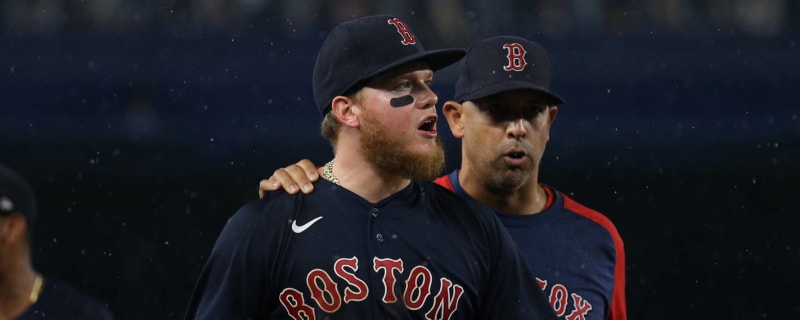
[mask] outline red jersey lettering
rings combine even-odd
[[[417,266],[411,270],[411,272],[406,281],[406,286],[404,296],[404,301],[408,309],[413,310],[417,310],[421,308],[430,293],[431,279],[432,277],[430,271],[426,268],[422,266]]]
[[[316,318],[313,308],[305,303],[302,292],[292,288],[287,288],[280,293],[279,298],[282,305],[292,319],[299,320],[315,320]]]
[[[333,280],[328,273],[320,269],[315,269],[310,271],[307,277],[307,285],[311,293],[312,298],[322,310],[328,313],[333,313],[341,307],[341,297],[338,291],[338,285]]]
[[[591,304],[587,301],[583,299],[580,295],[572,294],[573,302],[576,309],[565,318],[568,320],[585,320],[588,313],[592,308]]]
[[[403,264],[402,260],[386,259],[382,259],[375,257],[373,260],[373,267],[374,271],[379,272],[383,269],[383,282],[385,290],[384,291],[383,301],[387,303],[393,303],[397,301],[397,297],[394,290],[396,281],[395,272],[402,274],[403,270]]]
[[[384,303],[397,303],[401,297],[401,302],[408,310],[417,311],[428,305],[424,314],[427,319],[448,320],[454,315],[465,290],[463,286],[454,283],[449,279],[440,277],[438,292],[432,296],[434,276],[426,266],[417,265],[408,274],[404,274],[404,263],[402,259],[394,259],[373,257],[373,272],[382,274],[381,285],[385,288],[382,298]],[[317,268],[308,272],[305,282],[310,300],[306,302],[304,293],[294,288],[286,288],[279,295],[279,300],[291,319],[298,320],[314,320],[320,311],[330,314],[340,311],[345,304],[367,300],[372,288],[358,275],[359,261],[357,257],[337,259],[333,264],[333,272],[337,278],[335,282],[329,271]],[[312,299],[317,306],[308,305]],[[338,290],[341,283],[344,291]],[[403,288],[397,287],[398,283]]]
[[[366,299],[368,295],[368,288],[365,282],[354,275],[354,274],[358,269],[358,259],[355,257],[346,259],[342,258],[335,262],[334,269],[335,274],[347,282],[349,286],[344,291],[344,303],[348,303],[354,301],[362,301]],[[349,273],[345,268],[352,270]]]
[[[568,303],[568,297],[569,295],[567,289],[563,285],[557,284],[551,288],[550,295],[550,303],[553,307],[557,315],[560,316],[564,315],[567,309]]]
[[[579,319],[584,320],[589,311],[592,310],[591,304],[580,295],[573,293],[569,293],[569,290],[563,284],[554,284],[550,290],[549,297],[549,301],[557,316],[564,316],[572,305],[571,312],[566,317],[567,320],[575,320]],[[542,290],[546,291],[547,281],[536,278]],[[572,297],[572,304],[570,304],[569,298]]]
[[[440,290],[434,299],[433,305],[429,312],[425,315],[429,319],[450,319],[457,308],[457,304],[465,289],[459,285],[454,285],[449,279],[442,278],[440,281]]]

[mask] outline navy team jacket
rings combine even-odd
[[[402,191],[374,204],[343,188],[322,179],[313,193],[308,195],[271,192],[265,198],[245,204],[230,218],[217,240],[192,294],[186,315],[187,319],[541,319],[557,319],[513,242],[491,210],[479,210],[452,192],[430,182],[414,182]]]

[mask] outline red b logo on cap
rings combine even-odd
[[[508,65],[504,66],[504,71],[521,71],[526,67],[527,63],[525,59],[526,51],[522,45],[518,43],[508,43],[503,45],[503,48],[508,51],[507,57],[508,61]]]
[[[397,30],[397,32],[401,35],[403,39],[401,42],[403,45],[416,44],[416,37],[411,31],[407,24],[398,18],[393,18],[388,20],[388,23],[394,25]]]

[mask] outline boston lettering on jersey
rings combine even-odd
[[[377,203],[372,203],[349,191],[325,180],[317,182],[318,189],[310,195],[276,192],[242,206],[226,223],[198,280],[187,308],[187,319],[417,319],[507,319],[530,320],[557,319],[535,278],[516,251],[511,238],[488,208],[473,206],[455,194],[430,182],[412,182],[404,189]]]
[[[333,267],[333,275],[320,268],[309,271],[306,276],[306,288],[284,288],[279,296],[280,302],[292,319],[316,320],[315,308],[328,313],[334,313],[344,304],[364,301],[371,293],[365,281],[357,277],[355,273],[358,269],[358,257],[337,259]],[[420,310],[429,300],[431,304],[425,315],[427,319],[450,319],[456,309],[464,291],[463,287],[446,278],[438,278],[439,288],[438,293],[432,294],[434,277],[429,269],[420,265],[413,267],[406,275],[402,259],[394,259],[373,257],[372,271],[382,276],[383,292],[378,293],[384,303],[397,303],[401,298],[403,305],[410,310]],[[343,289],[339,287],[334,277],[347,283]],[[398,296],[395,289],[399,284],[403,296]],[[308,298],[303,294],[302,289],[308,289]]]

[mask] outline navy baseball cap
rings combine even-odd
[[[369,80],[382,73],[396,67],[419,60],[425,61],[431,69],[435,71],[453,64],[464,56],[466,50],[453,48],[426,51],[419,40],[406,23],[396,17],[388,15],[377,15],[364,17],[341,23],[329,32],[318,54],[313,73],[313,87],[315,103],[323,115],[329,111],[334,97],[351,93],[361,89]]]
[[[454,100],[461,102],[478,99],[502,92],[518,89],[528,89],[537,91],[547,95],[553,104],[563,104],[564,100],[549,90],[551,70],[551,64],[547,52],[537,43],[520,37],[510,36],[497,36],[478,41],[468,48],[456,83]]]
[[[28,221],[29,227],[33,224],[36,216],[36,203],[34,193],[27,180],[7,166],[0,164],[0,217],[11,215],[13,213],[19,213],[26,217]]]

